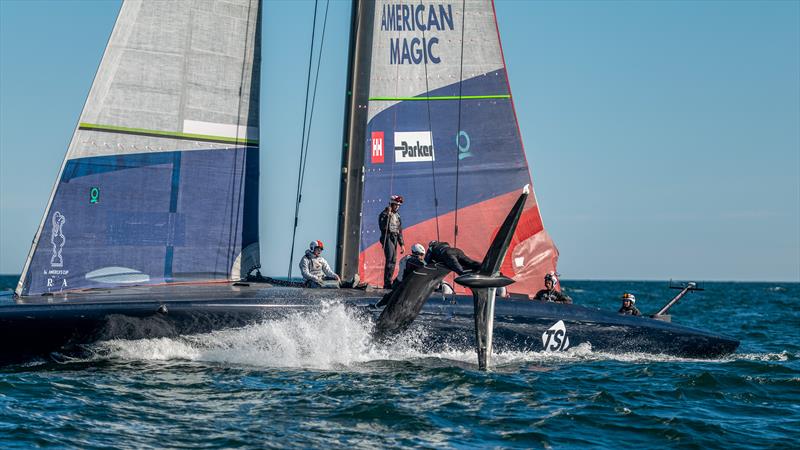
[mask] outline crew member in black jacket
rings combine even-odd
[[[402,233],[402,225],[399,213],[399,208],[403,203],[403,197],[400,195],[394,195],[390,197],[390,204],[380,214],[378,220],[381,233],[380,242],[383,248],[385,259],[383,289],[390,289],[392,284],[392,279],[397,259],[397,245],[400,244],[401,254],[404,254],[404,243]]]
[[[459,275],[462,275],[468,271],[474,272],[480,268],[481,263],[472,259],[465,255],[463,251],[457,248],[451,247],[447,242],[431,241],[425,259],[426,264],[435,263],[441,263]]]
[[[552,272],[546,274],[544,278],[545,288],[537,292],[533,299],[535,300],[559,303],[572,303],[572,299],[556,289],[556,285],[559,283],[557,274]]]
[[[622,305],[618,312],[624,315],[629,315],[638,316],[642,313],[635,307],[635,302],[636,300],[634,295],[630,293],[624,293],[622,297]]]

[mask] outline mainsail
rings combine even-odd
[[[416,241],[425,245],[431,240],[446,241],[478,259],[486,252],[505,215],[516,199],[518,187],[532,183],[510,91],[493,3],[486,0],[442,0],[425,2],[402,2],[394,1],[360,2],[358,34],[355,45],[354,97],[350,120],[363,120],[366,126],[350,125],[350,141],[359,156],[349,155],[350,171],[354,162],[363,162],[363,191],[346,185],[343,195],[346,210],[357,203],[361,210],[357,256],[358,272],[370,284],[382,284],[384,261],[377,218],[393,193],[405,196],[405,203],[401,211],[407,250]],[[545,230],[535,196],[529,197],[501,271],[516,281],[508,290],[529,294],[541,288],[544,273],[555,270],[559,253]],[[340,224],[343,269],[354,264],[355,241]]]
[[[20,279],[16,294],[29,295],[69,289],[190,281],[238,279],[259,264],[258,229],[258,170],[260,38],[260,0],[124,0]]]

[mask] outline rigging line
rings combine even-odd
[[[456,170],[455,193],[454,231],[454,247],[457,247],[458,233],[458,218],[459,204],[458,204],[460,165],[460,136],[461,130],[462,108],[463,71],[464,42],[465,28],[465,16],[466,0],[462,1],[462,29],[461,36],[459,85],[458,106],[458,124],[456,132]]]
[[[431,146],[433,146],[432,126],[430,94],[429,85],[427,65],[428,65],[428,56],[425,52],[424,61],[425,85],[426,90],[425,94],[426,98],[427,114],[428,118],[429,136]],[[436,228],[437,241],[441,240],[439,224],[438,203],[438,198],[436,186],[435,157],[431,159],[431,168],[433,189],[434,201],[434,208]],[[426,42],[425,31],[423,28],[422,33],[423,42]],[[423,1],[420,0],[420,4],[424,9]],[[435,154],[435,146],[434,148],[434,156]]]
[[[245,83],[247,62],[250,46],[250,35],[249,35],[251,15],[253,4],[251,0],[247,11],[244,52],[243,54],[239,93],[237,108],[236,138],[236,142],[240,142],[242,106],[243,102],[242,97]],[[238,190],[232,189],[231,197],[236,197],[236,213],[231,206],[232,220],[236,225],[231,229],[239,229],[240,208],[244,208],[242,199],[246,186],[246,165],[248,149],[246,145],[240,150],[235,150],[237,155],[241,151],[240,179]],[[236,249],[232,249],[235,242],[235,235],[231,235],[229,242],[229,248],[232,252],[229,261],[231,265],[236,257]],[[248,113],[248,120],[245,126],[244,140],[247,138],[247,130],[250,118]],[[256,40],[257,28],[253,37],[253,48],[256,44]],[[252,76],[249,90],[248,88],[248,95],[252,87]],[[241,269],[241,264],[239,270],[239,277],[242,278]],[[227,267],[226,272],[232,270],[232,267]],[[233,179],[237,178],[234,169]],[[260,5],[256,0],[259,10],[260,15]],[[258,17],[256,17],[256,24],[258,24]],[[246,223],[244,217],[242,222]]]
[[[318,79],[320,71],[321,59],[323,50],[325,35],[330,0],[327,0],[323,23],[323,27],[320,40],[318,57],[314,83],[314,87],[312,96],[311,107],[309,115],[308,130],[306,137],[299,191],[299,198],[302,199],[302,192],[304,184],[305,172],[308,156],[308,151],[314,113],[315,107],[315,102],[318,84]]]
[[[303,146],[305,141],[305,137],[307,121],[309,92],[310,90],[310,82],[312,66],[317,13],[318,7],[318,0],[315,0],[312,27],[312,32],[310,45],[308,69],[306,91],[303,124],[301,137],[300,158],[298,170],[298,177],[295,201],[295,207],[294,220],[288,270],[288,278],[291,279],[293,259],[293,254],[295,246],[297,229],[300,198],[300,183],[302,174],[303,156]]]
[[[394,158],[392,158],[390,167],[389,180],[389,196],[395,195],[393,183],[394,181],[394,170],[396,162]],[[394,75],[395,83],[394,93],[396,97],[399,95],[400,69],[401,65],[396,63],[395,77]],[[392,115],[392,129],[395,133],[397,130],[397,124],[398,108],[394,108],[394,111]],[[384,239],[381,243],[382,248],[385,248],[388,238],[388,233],[382,233],[382,230],[378,230],[384,235]],[[396,38],[399,40],[402,34],[401,30],[397,30]],[[404,3],[400,0],[397,5],[401,5]],[[399,105],[398,101],[394,106]],[[384,148],[384,155],[387,150]],[[384,139],[384,147],[386,140]]]

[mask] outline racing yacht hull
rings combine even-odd
[[[14,303],[0,306],[0,361],[7,363],[56,352],[67,353],[80,352],[86,344],[111,339],[135,339],[186,335],[242,326],[320,308],[327,302],[341,302],[374,322],[382,310],[373,306],[385,292],[348,289],[332,290],[274,286],[262,283],[217,283],[200,285],[133,287],[121,290],[62,293],[44,297],[18,299]],[[643,317],[623,316],[612,312],[572,305],[536,302],[522,299],[498,299],[495,309],[494,334],[496,351],[565,351],[586,343],[594,350],[619,353],[638,352],[697,358],[714,358],[734,352],[740,343],[731,337]],[[434,294],[425,303],[414,325],[423,328],[430,350],[445,346],[452,348],[471,346],[474,338],[472,297]]]

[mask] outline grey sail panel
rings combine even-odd
[[[122,6],[29,255],[17,291],[19,295],[40,294],[57,290],[187,281],[237,279],[259,263],[258,236],[258,168],[260,48],[260,0],[126,0]]]

